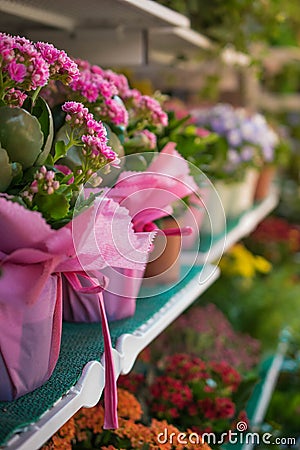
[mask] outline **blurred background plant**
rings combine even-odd
[[[288,2],[268,0],[231,0],[224,2],[221,0],[213,0],[209,2],[202,0],[159,0],[160,3],[187,15],[191,20],[193,28],[209,37],[222,47],[232,44],[237,50],[244,51],[248,51],[254,42],[265,42],[271,45],[292,45],[297,46],[299,42],[300,8],[298,0],[292,0]]]

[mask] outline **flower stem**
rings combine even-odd
[[[34,107],[35,101],[36,101],[39,94],[41,90],[42,86],[39,86],[34,92],[32,96],[32,103]]]

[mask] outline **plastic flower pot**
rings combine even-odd
[[[248,169],[245,174],[244,178],[241,182],[235,183],[232,186],[231,198],[228,209],[226,212],[228,218],[233,218],[237,217],[243,213],[248,210],[253,206],[255,190],[256,189],[257,181],[259,175],[257,170],[253,169]]]

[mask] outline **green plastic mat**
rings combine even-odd
[[[241,219],[248,213],[256,209],[262,202],[256,202],[251,208],[235,218],[226,219],[226,233],[225,231],[221,233],[217,234],[213,236],[211,234],[201,233],[201,227],[200,230],[200,237],[199,241],[191,251],[196,252],[204,253],[208,252],[212,246],[220,241],[225,239],[227,234],[235,228],[236,228]]]
[[[77,382],[81,375],[83,368],[89,361],[100,360],[104,347],[100,324],[78,324],[64,323],[60,356],[56,367],[49,381],[40,388],[12,402],[0,402],[0,445],[4,445],[16,431],[36,421],[64,394]],[[123,333],[131,333],[152,317],[157,311],[167,303],[172,296],[191,281],[202,270],[198,265],[190,269],[182,268],[181,281],[173,287],[162,293],[153,297],[140,299],[137,302],[136,315],[130,318],[110,323],[112,343],[114,347],[117,340]],[[157,292],[159,287],[146,288],[149,295]]]

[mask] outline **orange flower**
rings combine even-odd
[[[94,408],[82,408],[78,411],[74,417],[76,426],[76,436],[79,441],[83,441],[87,439],[87,430],[91,430],[94,433],[100,433],[103,431],[104,417],[104,409],[101,404],[97,404]]]
[[[150,428],[152,433],[152,441],[154,445],[150,445],[150,449],[172,450],[174,447],[177,450],[181,450],[185,448],[184,445],[180,444],[176,439],[180,432],[176,427],[170,424],[165,420],[160,420],[152,419]],[[169,441],[163,444],[159,442],[158,437],[160,433],[165,433],[169,437],[173,432],[175,437],[176,438],[168,440]]]
[[[72,450],[72,441],[75,436],[75,422],[73,416],[69,421],[64,424],[58,431],[49,441],[49,442],[42,447],[42,450],[53,450],[57,449],[64,450]]]
[[[141,424],[136,424],[133,420],[120,418],[119,423],[119,428],[114,431],[116,435],[122,438],[126,437],[130,440],[131,444],[134,449],[139,449],[143,447],[143,444],[148,444],[151,442],[152,436],[151,430],[147,427]]]
[[[117,450],[117,448],[112,445],[107,446],[109,447],[102,447],[104,446],[100,447],[103,449],[101,450]],[[120,450],[122,450],[121,448]]]
[[[118,415],[123,418],[127,418],[136,421],[141,419],[142,415],[142,409],[140,404],[134,395],[124,389],[118,388]]]

